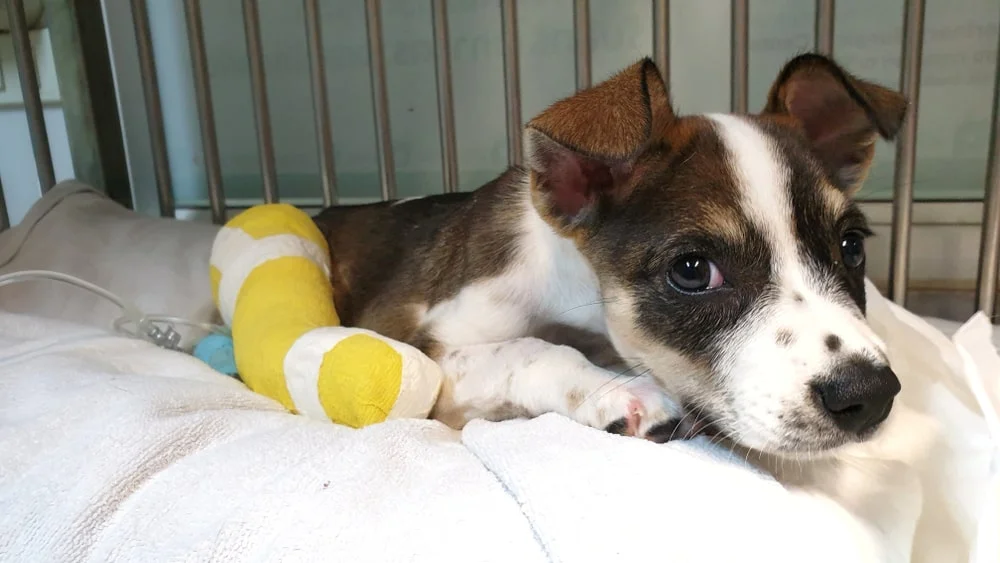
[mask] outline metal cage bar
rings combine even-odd
[[[748,109],[748,80],[749,44],[748,40],[749,20],[749,9],[748,0],[732,0],[731,5],[731,108],[734,113],[746,113]]]
[[[574,0],[574,33],[576,76],[576,90],[580,91],[590,87],[592,82],[592,74],[590,24],[590,5],[589,0]]]
[[[894,177],[893,214],[888,292],[891,299],[901,306],[905,305],[908,285],[909,251],[912,219],[913,187],[916,154],[920,80],[925,6],[925,0],[907,0],[905,4],[901,72],[901,91],[910,104],[896,143],[896,155]]]
[[[448,20],[446,0],[432,0],[432,21],[434,36],[434,49],[436,69],[438,112],[442,159],[442,179],[444,192],[449,193],[457,191],[458,181],[458,167],[456,133],[450,53]]]
[[[977,278],[977,309],[991,316],[997,311],[996,302],[998,267],[1000,260],[1000,40],[998,40],[997,52],[998,56],[995,71],[991,130],[990,135],[987,172],[982,225],[981,242]]]
[[[322,194],[324,207],[334,205],[337,201],[337,192],[333,137],[328,100],[321,25],[319,0],[304,0],[304,13],[314,117],[316,121],[316,132]]]
[[[102,6],[102,2],[75,0],[44,0],[45,18],[58,87],[66,139],[74,178],[103,191],[113,200],[125,207],[133,208],[133,197],[128,162],[119,111],[119,103]]]
[[[2,179],[0,179],[0,233],[10,227],[10,220],[3,188]]]
[[[384,56],[384,47],[382,35],[381,8],[381,0],[365,0],[366,10],[366,18],[370,71],[376,129],[376,139],[380,177],[381,195],[383,200],[396,200],[397,192],[389,115],[389,106]]]
[[[654,0],[653,8],[654,30],[654,61],[659,69],[668,93],[670,92],[670,4],[669,0]]]
[[[815,10],[815,49],[820,53],[832,57],[834,44],[835,4],[835,0],[817,0]]]
[[[24,7],[22,0],[7,0],[6,4],[23,100],[28,121],[29,133],[33,150],[36,169],[41,189],[43,193],[52,188],[56,182],[53,162],[40,93],[40,89]]]
[[[279,198],[276,162],[268,101],[266,77],[259,17],[259,9],[257,0],[243,0],[242,4],[246,43],[250,73],[251,90],[263,189],[263,198],[266,203],[276,203]]]
[[[215,224],[223,224],[226,219],[226,203],[223,188],[222,176],[210,83],[208,66],[201,15],[200,0],[185,0],[185,13],[194,84],[202,147],[212,219]]]
[[[510,165],[520,165],[523,160],[523,155],[521,122],[522,118],[521,111],[517,17],[517,0],[501,0],[501,15],[506,111],[506,120],[508,155],[508,161]]]
[[[154,173],[161,217],[175,217],[175,205],[165,132],[165,127],[155,62],[146,0],[131,0],[132,15],[143,94],[153,160]]]
[[[905,305],[907,291],[923,38],[926,0],[905,0],[900,88],[911,104],[897,141],[894,177],[893,217],[888,295],[897,303]],[[223,223],[227,212],[199,0],[185,0],[184,6],[212,221]],[[978,309],[990,314],[996,310],[1000,268],[1000,42],[998,38],[988,167],[985,191],[976,303]],[[161,215],[173,216],[175,208],[162,108],[146,0],[130,0]],[[36,166],[43,191],[56,183],[36,70],[22,0],[5,0],[11,19],[11,29]],[[319,0],[303,0],[310,72],[324,205],[336,204],[337,192],[321,27]],[[365,0],[369,58],[382,199],[395,199],[396,193],[380,0]],[[267,96],[258,0],[242,0],[243,12],[265,201],[276,201],[279,194]],[[458,171],[452,75],[446,0],[431,0],[444,192],[457,191]],[[507,145],[510,164],[522,163],[521,128],[521,101],[516,0],[501,0]],[[747,112],[749,45],[749,0],[731,0],[731,103],[733,112]],[[592,54],[589,0],[573,0],[576,88],[583,89],[592,84]],[[670,88],[670,0],[653,0],[654,58]],[[835,0],[815,0],[815,50],[828,55],[834,51]],[[0,231],[10,227],[9,215],[0,181]]]

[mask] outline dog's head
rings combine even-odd
[[[711,421],[718,431],[748,447],[788,455],[825,451],[870,437],[888,415],[900,385],[887,362],[884,345],[865,323],[865,219],[851,198],[867,174],[877,137],[892,138],[900,127],[908,104],[900,94],[854,77],[825,57],[804,54],[788,63],[772,86],[765,109],[757,115],[676,116],[655,64],[645,59],[598,85],[551,106],[527,125],[525,145],[535,207],[547,223],[572,240],[596,270],[605,299],[606,320],[612,340],[624,359],[646,367],[697,416]]]

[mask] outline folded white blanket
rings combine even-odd
[[[656,445],[588,429],[555,415],[504,423],[473,422],[460,434],[431,421],[401,421],[352,430],[287,414],[274,402],[253,393],[188,356],[56,321],[0,312],[0,561],[370,561],[487,562],[668,560],[673,561],[884,561],[891,553],[908,555],[909,545],[886,545],[878,526],[811,490],[785,489],[732,456],[699,443]],[[976,521],[948,516],[952,507],[936,517],[957,529],[948,560],[962,561]],[[974,511],[967,496],[957,504]]]
[[[664,554],[674,561],[730,560],[740,553],[771,553],[770,561],[793,560],[830,535],[857,534],[857,523],[830,504],[802,506],[771,480],[680,445],[663,447],[593,431],[556,416],[500,424],[474,423],[461,435],[431,421],[399,421],[356,431],[287,414],[279,406],[184,355],[40,318],[0,314],[0,506],[0,558],[7,560],[61,561],[290,560],[394,561],[624,561]],[[788,526],[797,526],[796,542],[789,542]],[[838,560],[863,561],[860,555],[841,556]]]
[[[558,415],[546,415],[534,420],[503,423],[473,422],[464,430],[462,442],[499,478],[508,492],[519,502],[538,539],[553,561],[573,562],[644,561],[690,561],[873,562],[885,560],[875,535],[866,525],[829,500],[817,495],[784,489],[772,479],[747,468],[743,460],[701,444],[672,443],[664,446],[590,430]]]

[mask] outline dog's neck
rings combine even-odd
[[[513,208],[502,209],[516,222],[513,232],[517,240],[517,250],[501,274],[466,286],[453,298],[432,307],[426,318],[432,320],[438,337],[452,345],[517,338],[554,324],[564,325],[602,335],[606,333],[600,287],[593,269],[571,240],[559,234],[539,214],[532,202],[530,185],[526,174],[518,174],[502,187],[513,194]],[[483,317],[483,310],[490,310],[490,315]]]

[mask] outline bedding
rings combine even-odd
[[[209,321],[214,310],[208,280],[209,257],[217,226],[145,216],[124,208],[93,188],[75,181],[67,181],[59,184],[39,199],[17,226],[0,234],[0,273],[34,269],[54,270],[84,279],[131,301],[146,313],[166,313],[194,320]],[[114,306],[97,296],[74,287],[50,282],[16,284],[4,288],[0,294],[0,308],[10,312],[30,314],[108,328],[120,313]]]
[[[0,506],[0,560],[101,561],[312,561],[626,561],[661,553],[670,561],[733,561],[765,554],[770,561],[906,561],[913,545],[915,561],[966,561],[989,478],[988,459],[996,452],[974,410],[943,394],[937,398],[966,419],[943,469],[948,478],[925,480],[924,489],[948,486],[959,492],[938,508],[926,504],[900,517],[911,532],[894,545],[880,533],[880,526],[809,488],[784,488],[727,451],[702,441],[661,445],[599,432],[554,415],[502,423],[475,421],[459,433],[430,420],[401,420],[356,430],[295,416],[191,357],[92,328],[39,317],[0,313]],[[921,494],[906,488],[902,506]],[[900,505],[891,497],[874,503]]]
[[[2,313],[0,317],[0,500],[0,559],[46,561],[250,561],[305,560],[398,561],[626,561],[661,553],[675,561],[725,561],[747,553],[768,553],[772,561],[857,561],[879,561],[867,528],[831,502],[787,492],[770,479],[719,453],[685,444],[665,446],[606,434],[553,415],[530,421],[472,424],[460,434],[432,421],[406,419],[355,430],[288,414],[278,405],[183,354],[53,320]],[[815,552],[831,536],[855,539]],[[723,529],[727,541],[714,540]]]
[[[757,560],[764,554],[769,561],[1000,561],[995,526],[979,534],[997,514],[998,435],[991,433],[980,404],[991,391],[976,393],[963,378],[978,373],[995,391],[1000,370],[988,320],[978,316],[965,326],[934,320],[935,328],[884,300],[869,286],[872,327],[887,340],[890,355],[904,383],[903,402],[937,424],[941,432],[925,462],[913,467],[887,462],[871,499],[836,498],[820,487],[783,487],[736,455],[702,440],[661,446],[591,430],[554,415],[502,423],[474,422],[458,433],[432,421],[405,420],[354,430],[297,417],[188,356],[106,333],[116,311],[78,288],[20,283],[0,291],[0,560],[139,561],[357,560],[362,561],[611,561],[656,558],[674,561]],[[207,319],[211,312],[206,261],[216,227],[137,216],[83,185],[67,182],[46,194],[18,228],[0,235],[0,273],[30,268],[54,269],[88,279],[138,303],[144,310]]]

